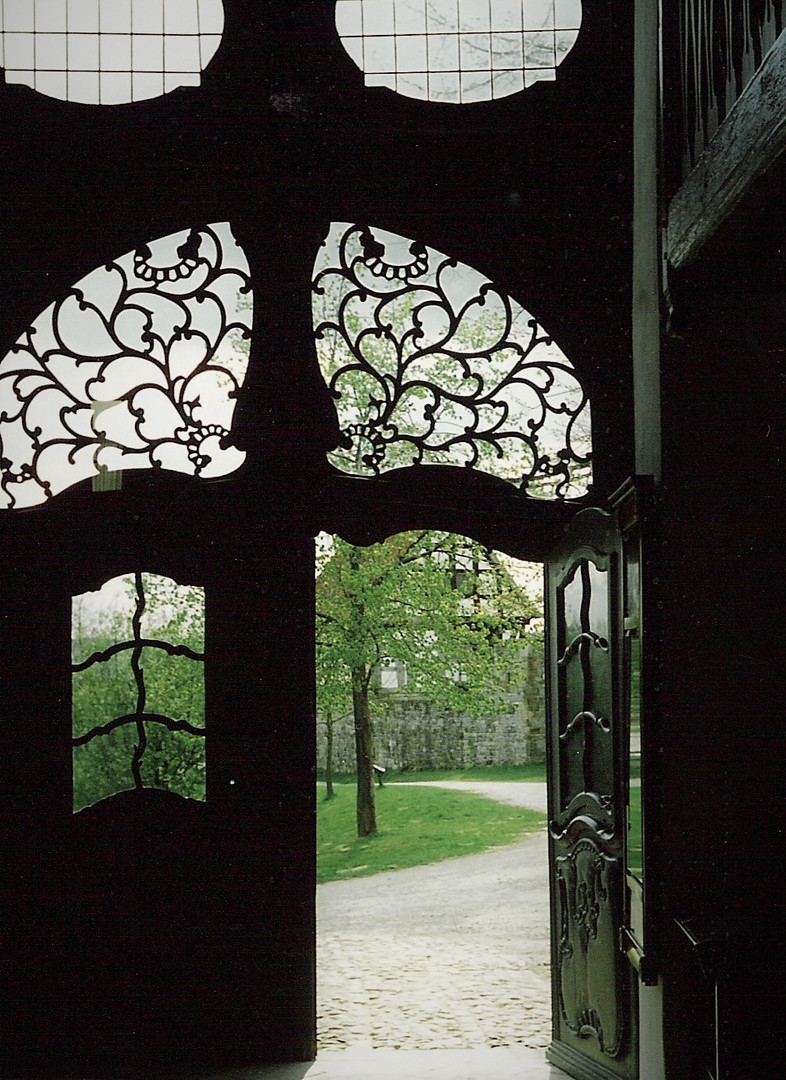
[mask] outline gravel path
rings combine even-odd
[[[318,1017],[321,1047],[334,1048],[363,1045],[378,1049],[444,1049],[524,1045],[539,1048],[547,1045],[550,1037],[549,922],[546,830],[521,842],[482,854],[360,879],[329,883],[318,888]],[[445,782],[441,786],[472,791],[514,804],[544,810],[545,785]]]

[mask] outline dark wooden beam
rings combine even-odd
[[[690,263],[740,202],[753,181],[764,173],[786,149],[786,33],[782,33],[742,95],[735,103],[690,174],[669,204],[666,243],[668,259],[673,267],[680,268]]]

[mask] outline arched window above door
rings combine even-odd
[[[142,246],[88,274],[34,321],[0,361],[0,509],[32,507],[87,478],[98,478],[97,486],[111,487],[126,469],[164,469],[209,479],[229,475],[241,465],[246,455],[228,443],[238,391],[246,375],[252,306],[248,263],[227,222],[176,233]]]
[[[0,7],[0,67],[5,68],[6,82],[26,85],[44,95],[66,101],[105,105],[123,104],[158,97],[182,86],[198,86],[203,72],[220,46],[225,19],[222,0],[2,0]]]
[[[531,315],[479,272],[424,245],[389,232],[360,225],[334,222],[315,262],[313,311],[318,363],[336,404],[342,441],[328,458],[339,471],[365,478],[417,464],[461,465],[494,475],[539,498],[577,498],[587,493],[591,480],[591,436],[589,399],[570,361]]]
[[[506,97],[521,91],[536,82],[556,79],[556,70],[578,39],[582,16],[582,0],[336,0],[336,27],[345,50],[365,75],[366,86],[385,86],[404,96],[432,101],[462,104]]]

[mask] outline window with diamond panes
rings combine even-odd
[[[334,222],[314,264],[313,313],[318,362],[337,409],[342,439],[328,459],[340,471],[365,478],[410,465],[460,465],[493,475],[538,498],[575,498],[586,494],[592,479],[590,407],[586,393],[570,361],[534,318],[478,271],[426,246],[385,230]]]
[[[26,85],[44,95],[67,101],[103,105],[115,105],[158,97],[179,87],[200,85],[201,74],[213,58],[221,42],[224,23],[223,0],[0,0],[0,67],[4,67],[6,82]]]
[[[124,790],[163,789],[188,798],[205,800],[204,589],[180,585],[167,578],[139,572],[110,580],[98,591],[74,596],[72,603],[72,687],[74,812]]]
[[[338,0],[336,7],[336,28],[347,53],[364,73],[366,87],[387,87],[402,95],[437,102],[462,104],[506,97],[540,81],[555,80],[556,70],[577,41],[582,17],[581,0]]]
[[[236,470],[246,458],[229,440],[237,394],[246,374],[252,307],[248,262],[226,222],[176,233],[140,247],[90,273],[40,315],[0,361],[0,509],[31,507],[90,477],[97,488],[118,487],[125,469],[166,469],[207,479],[225,476]]]

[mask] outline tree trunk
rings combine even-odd
[[[364,670],[353,671],[353,703],[357,772],[357,829],[359,837],[376,834],[377,830],[374,787],[372,731],[367,681]]]
[[[333,741],[334,729],[333,731],[334,720],[332,714],[328,713],[325,718],[326,730],[326,750],[325,769],[326,791],[326,800],[334,798],[333,775]]]

